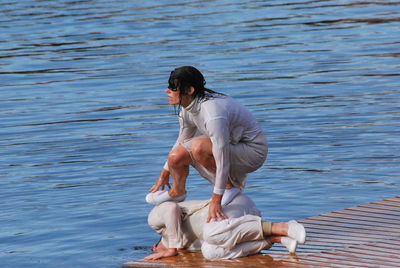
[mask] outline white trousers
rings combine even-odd
[[[205,223],[203,230],[203,241],[201,250],[203,255],[206,259],[213,260],[229,259],[251,255],[259,253],[261,250],[270,248],[272,245],[268,240],[264,239],[261,221],[262,219],[258,216],[250,215],[246,215],[238,218],[231,218],[221,221]]]

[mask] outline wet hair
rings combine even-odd
[[[214,91],[205,87],[206,82],[203,75],[199,70],[194,67],[190,66],[183,66],[173,70],[170,75],[168,82],[168,88],[172,90],[180,90],[180,96],[187,95],[191,86],[194,90],[193,97],[199,100],[206,100],[213,97],[214,94],[224,95],[224,94]]]

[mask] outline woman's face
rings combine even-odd
[[[172,105],[180,105],[184,107],[186,107],[192,102],[193,98],[192,93],[193,95],[194,89],[192,86],[187,95],[180,95],[180,91],[179,89],[175,91],[172,90],[168,88],[164,91],[166,92],[169,99],[169,104]]]
[[[168,88],[164,91],[166,92],[169,99],[169,104],[172,105],[179,105],[180,103],[180,91],[178,90],[174,91]]]

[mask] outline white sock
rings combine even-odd
[[[289,253],[295,253],[296,251],[297,245],[297,241],[288,237],[281,237],[281,244],[285,246],[288,249]]]
[[[146,202],[150,204],[157,205],[167,201],[180,202],[184,200],[185,200],[186,194],[183,195],[176,198],[173,198],[169,195],[168,190],[165,190],[161,191],[157,191],[153,193],[150,193],[146,195]]]
[[[305,242],[306,237],[306,233],[305,229],[303,225],[294,220],[292,220],[288,222],[288,237],[289,237],[295,240],[300,244],[304,244]]]
[[[221,204],[223,206],[224,206],[228,204],[240,193],[240,189],[236,187],[232,187],[234,188],[227,189],[226,188],[222,197]]]

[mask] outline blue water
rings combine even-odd
[[[204,73],[209,88],[229,94],[248,107],[259,120],[268,136],[270,151],[264,167],[249,176],[247,192],[255,201],[267,219],[277,221],[302,218],[381,199],[399,195],[400,153],[400,110],[399,55],[400,1],[297,1],[287,0],[265,1],[222,0],[212,1],[88,1],[20,1],[0,0],[0,37],[0,267],[120,267],[121,263],[145,257],[158,236],[147,225],[147,214],[152,207],[144,202],[144,196],[158,176],[167,154],[177,135],[177,118],[164,93],[170,71],[177,66],[194,65]],[[208,199],[213,187],[193,171],[188,181],[188,199]]]

